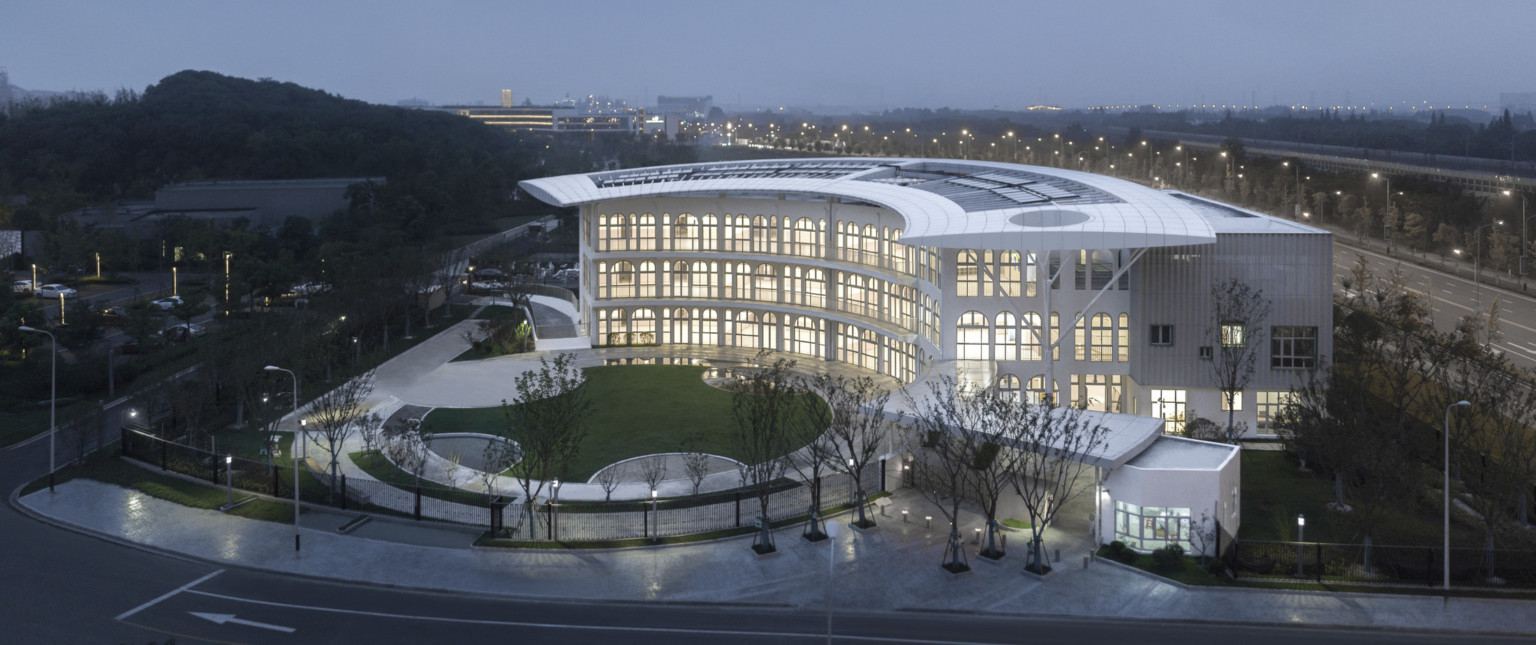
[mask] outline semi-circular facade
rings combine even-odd
[[[771,349],[857,365],[910,383],[935,370],[1021,392],[1034,391],[1095,409],[1162,416],[1177,425],[1195,404],[1209,417],[1221,411],[1198,344],[1211,282],[1228,275],[1274,287],[1274,312],[1268,322],[1288,338],[1284,358],[1257,376],[1245,416],[1260,431],[1278,393],[1326,355],[1331,281],[1331,240],[1321,231],[1204,200],[1098,175],[1011,164],[949,160],[835,158],[693,164],[553,177],[521,182],[522,189],[551,204],[580,207],[583,314],[592,345],[673,344]]]

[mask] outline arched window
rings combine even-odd
[[[691,251],[700,250],[700,228],[698,220],[695,216],[686,213],[678,215],[672,230],[672,250],[685,251]]]
[[[750,311],[739,311],[734,314],[732,329],[732,337],[729,341],[729,345],[745,348],[760,348],[760,332],[756,315]]]
[[[760,329],[760,343],[758,347],[761,349],[778,349],[780,345],[778,341],[780,335],[778,331],[778,326],[776,314],[769,312],[763,314]]]
[[[717,271],[718,263],[708,263],[700,261],[692,263],[691,278],[691,290],[687,297],[700,298],[711,298],[718,283]]]
[[[1054,401],[1058,390],[1057,383],[1053,381],[1051,389],[1047,389],[1045,385],[1045,378],[1042,374],[1029,378],[1027,390],[1031,393],[1031,400],[1035,402],[1048,403]]]
[[[602,299],[609,298],[609,274],[607,262],[597,262],[598,278],[598,291],[597,298]]]
[[[725,247],[727,251],[751,252],[752,226],[750,217],[743,215],[725,215]]]
[[[708,346],[718,346],[720,338],[719,329],[720,322],[718,312],[713,309],[695,310],[694,315],[696,322],[692,343]]]
[[[808,316],[795,316],[791,325],[789,351],[796,353],[819,357],[825,357],[825,339],[824,332],[825,322]]]
[[[668,288],[667,297],[682,298],[689,297],[691,290],[691,274],[688,264],[684,262],[663,262],[663,268],[668,276],[667,284]]]
[[[753,296],[755,300],[769,302],[778,302],[778,278],[772,265],[762,264],[756,267],[754,274],[754,291]]]
[[[752,296],[752,275],[750,266],[744,262],[733,265],[727,262],[725,266],[726,274],[725,292],[723,296],[731,299],[742,300],[750,300]]]
[[[879,351],[880,347],[878,334],[870,330],[865,330],[853,325],[842,325],[842,333],[839,337],[839,353],[838,360],[872,370],[878,370],[879,362]]]
[[[1010,312],[1005,312],[998,313],[995,318],[993,350],[995,360],[1017,360],[1018,354],[1018,326],[1016,317]]]
[[[805,269],[803,286],[801,284],[804,305],[814,307],[824,307],[826,303],[827,286],[825,272],[819,269]],[[799,273],[798,267],[795,272]]]
[[[599,311],[599,342],[610,345],[626,345],[635,342],[629,333],[627,312],[622,309],[605,309]]]
[[[639,308],[634,311],[630,321],[630,331],[633,335],[633,342],[637,344],[648,344],[656,342],[656,332],[657,322],[654,310],[647,308]]]
[[[687,344],[691,342],[692,326],[689,310],[684,308],[678,308],[671,311],[669,324],[664,324],[663,335],[663,343],[678,344]]]
[[[626,216],[622,214],[599,215],[599,242],[598,247],[599,251],[624,251],[629,249],[629,234]]]
[[[753,219],[752,228],[752,251],[758,253],[767,253],[774,254],[778,253],[777,222],[776,216],[770,217],[759,215]]]
[[[989,328],[987,316],[977,311],[969,311],[961,315],[956,326],[957,346],[957,358],[964,360],[989,360]]]
[[[699,242],[700,250],[713,251],[718,249],[717,240],[719,226],[719,222],[716,216],[712,214],[705,214],[700,221],[700,227]]]
[[[1090,362],[1110,362],[1114,360],[1114,334],[1113,319],[1106,313],[1093,314],[1091,321],[1090,356]]]
[[[879,249],[880,241],[877,228],[873,225],[865,225],[863,228],[863,233],[860,240],[861,247],[860,262],[864,264],[878,266],[880,256]]]
[[[869,316],[873,316],[877,314],[866,307],[866,290],[864,277],[857,274],[839,274],[842,282],[839,286],[839,308],[854,314]]]
[[[1020,271],[1021,255],[1015,251],[1003,251],[998,253],[997,268],[999,295],[1010,297],[1019,297],[1021,292]]]
[[[1128,313],[1121,313],[1119,316],[1117,335],[1117,361],[1122,362],[1129,362],[1130,337],[1130,319]]]
[[[656,250],[656,218],[651,214],[640,214],[636,220],[635,241],[634,250]]]
[[[1021,393],[1021,383],[1018,377],[1010,374],[1005,374],[998,377],[997,384],[998,389],[1002,395],[1010,400],[1017,400]]]
[[[801,218],[795,222],[793,233],[793,247],[792,254],[805,257],[819,257],[819,237],[816,222],[808,218]]]
[[[1040,315],[1033,312],[1024,312],[1021,319],[1022,327],[1020,336],[1021,344],[1020,360],[1031,361],[1038,361],[1042,359],[1042,344],[1044,331]]]
[[[637,296],[644,298],[652,298],[656,296],[656,266],[654,262],[648,261],[641,262],[638,274],[638,291]]]
[[[635,294],[635,272],[634,265],[626,261],[614,263],[612,270],[608,275],[608,297],[615,298],[633,298]]]

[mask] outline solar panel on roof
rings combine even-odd
[[[1006,184],[1012,186],[1020,186],[1035,183],[1034,180],[1018,176],[999,173],[984,173],[982,174],[972,175],[976,178]]]
[[[1076,193],[1067,190],[1053,185],[1040,183],[1031,185],[1029,189],[1052,199],[1063,199],[1077,197]]]
[[[987,190],[997,187],[997,184],[993,182],[983,181],[967,177],[955,178],[947,180],[952,183],[972,188]]]
[[[1048,198],[1030,191],[1019,189],[993,189],[993,193],[1020,204],[1038,203],[1048,201]]]

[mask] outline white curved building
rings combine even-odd
[[[944,372],[1017,391],[1049,392],[1090,409],[1162,417],[1176,431],[1192,409],[1204,417],[1225,419],[1226,408],[1208,359],[1218,332],[1210,314],[1210,286],[1234,277],[1265,292],[1273,309],[1259,331],[1230,320],[1227,338],[1263,338],[1252,383],[1236,399],[1237,414],[1253,434],[1265,434],[1287,391],[1324,362],[1331,349],[1332,245],[1327,232],[1188,195],[1083,172],[1001,163],[922,159],[829,158],[692,164],[552,177],[521,182],[521,188],[549,204],[580,207],[583,316],[594,346],[652,343],[767,348],[859,365],[907,382]]]

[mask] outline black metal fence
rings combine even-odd
[[[1321,583],[1335,582],[1420,585],[1436,588],[1444,583],[1445,553],[1441,547],[1316,543],[1280,542],[1238,540],[1222,553],[1224,561],[1241,578],[1274,580],[1307,580]],[[1482,587],[1536,587],[1536,552],[1453,547],[1450,551],[1450,577],[1452,585]]]

